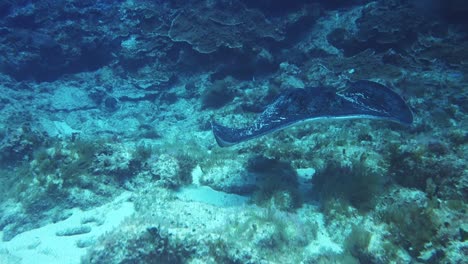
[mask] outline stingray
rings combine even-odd
[[[409,126],[413,120],[412,112],[402,97],[384,85],[374,82],[363,80],[354,82],[350,82],[342,90],[335,90],[323,87],[300,89],[289,89],[280,94],[271,104],[267,105],[265,109],[252,124],[242,128],[236,128],[224,126],[213,120],[211,124],[213,133],[219,146],[224,147],[230,146],[268,134],[304,122],[323,120],[350,119],[372,119],[385,120]]]

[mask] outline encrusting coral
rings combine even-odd
[[[174,41],[181,41],[189,43],[194,49],[201,53],[211,53],[217,51],[220,47],[235,48],[240,48],[248,44],[253,45],[256,41],[260,41],[265,38],[269,38],[278,41],[284,38],[281,32],[281,28],[277,28],[274,24],[268,22],[262,13],[255,10],[247,10],[240,2],[234,1],[227,3],[218,2],[217,5],[228,5],[227,8],[217,7],[219,8],[208,7],[202,4],[196,8],[191,7],[181,12],[172,22],[168,35]],[[223,10],[229,10],[228,12]]]

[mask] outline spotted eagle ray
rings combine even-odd
[[[412,112],[404,100],[396,93],[387,87],[378,83],[364,80],[351,82],[343,89],[336,91],[321,87],[302,89],[289,89],[280,94],[277,99],[267,106],[265,109],[251,125],[243,128],[235,128],[224,126],[212,120],[212,131],[219,146],[224,147],[230,146],[274,132],[296,124],[311,121],[331,119],[361,119],[363,118],[385,120],[407,125],[411,124],[413,120]]]

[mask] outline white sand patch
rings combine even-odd
[[[65,122],[61,121],[55,121],[44,118],[40,118],[40,125],[43,131],[44,131],[51,137],[66,137],[71,136],[75,133],[80,133],[81,131],[73,129],[73,128],[69,126],[70,125]]]
[[[180,189],[176,194],[178,198],[182,200],[187,202],[194,201],[217,206],[223,207],[238,206],[245,205],[249,198],[244,196],[217,191],[207,186],[198,186],[192,185]]]
[[[76,110],[92,108],[95,107],[95,104],[88,95],[88,94],[85,90],[78,87],[64,85],[59,87],[54,92],[50,100],[50,104],[53,109],[58,110],[72,111]]]
[[[133,203],[128,201],[131,194],[127,192],[121,195],[111,202],[100,207],[87,211],[83,211],[79,209],[72,209],[72,216],[63,221],[51,224],[19,234],[10,241],[0,243],[0,263],[4,264],[17,263],[33,263],[37,264],[48,263],[68,263],[66,264],[80,263],[80,259],[86,252],[88,247],[93,245],[98,237],[105,233],[117,227],[123,220],[134,212],[134,207]]]

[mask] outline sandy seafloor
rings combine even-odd
[[[0,223],[0,263],[468,263],[467,199],[468,195],[467,147],[468,137],[468,22],[464,19],[468,6],[461,1],[293,1],[281,4],[264,1],[72,1],[5,1],[0,4]],[[302,124],[227,148],[218,147],[211,130],[211,120],[234,127],[247,126],[281,91],[314,87],[342,88],[348,82],[365,79],[385,85],[405,98],[414,115],[413,125],[405,126],[380,120],[340,120]]]

